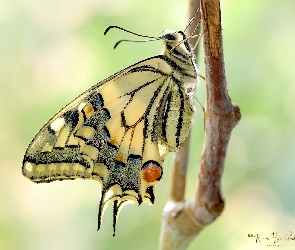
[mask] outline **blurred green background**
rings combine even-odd
[[[160,226],[161,214],[168,197],[172,154],[166,159],[164,176],[156,189],[156,201],[154,207],[144,204],[139,207],[130,204],[121,211],[116,238],[112,238],[112,207],[108,209],[103,219],[102,229],[97,233],[97,215],[99,200],[99,186],[97,182],[78,180],[36,185],[23,177],[21,173],[22,158],[27,146],[34,135],[59,109],[92,85],[119,70],[140,60],[160,53],[161,42],[141,43],[123,43],[114,51],[113,46],[118,39],[131,37],[124,32],[113,30],[106,36],[102,34],[107,25],[118,25],[139,33],[156,36],[166,29],[183,30],[187,22],[188,3],[178,0],[149,1],[55,0],[7,0],[1,2],[0,17],[0,101],[1,109],[0,152],[0,249],[78,249],[142,249],[157,249]],[[256,243],[254,238],[249,238],[248,233],[259,234],[263,237],[268,237],[274,232],[283,238],[289,230],[295,235],[295,103],[295,2],[291,0],[252,0],[246,1],[224,0],[222,4],[222,15],[226,72],[231,99],[240,106],[243,118],[233,132],[228,152],[223,181],[223,192],[226,199],[225,210],[220,218],[202,232],[189,249],[218,249],[223,250],[272,249],[266,245],[274,243],[266,240]],[[187,193],[187,198],[193,193],[198,174],[198,166],[204,138],[202,111],[196,114],[193,130]],[[201,81],[196,95],[204,104],[205,82]],[[295,249],[295,241],[279,241],[282,249]],[[200,74],[205,75],[202,55],[199,56]]]

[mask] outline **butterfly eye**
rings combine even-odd
[[[167,33],[165,34],[164,34],[163,38],[167,40],[175,40],[176,38],[174,33]]]

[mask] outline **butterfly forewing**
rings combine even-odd
[[[101,198],[99,212],[99,228],[101,222],[101,218],[108,204],[114,202],[114,229],[117,220],[117,216],[122,206],[130,202],[139,204],[143,201],[153,204],[154,200],[154,183],[162,178],[162,163],[168,151],[176,151],[187,135],[192,121],[193,110],[192,99],[184,84],[193,81],[196,77],[196,68],[190,59],[190,65],[186,62],[166,56],[164,42],[164,54],[144,60],[117,73],[92,87],[66,106],[51,119],[37,134],[28,147],[23,162],[23,174],[34,182],[48,182],[59,180],[80,178],[98,180],[101,184]],[[184,53],[181,47],[174,52]]]

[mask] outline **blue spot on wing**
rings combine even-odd
[[[102,95],[99,93],[95,92],[91,94],[90,94],[87,99],[87,102],[91,103],[95,110],[95,111],[100,110],[101,110],[101,109],[104,105],[104,101]]]
[[[109,112],[108,109],[104,108],[102,110],[102,114],[106,121],[107,120],[111,118],[111,116]]]
[[[122,162],[118,161],[116,161],[116,168],[121,169],[127,166],[126,165],[126,164]]]
[[[101,109],[104,105],[104,101],[102,96],[99,92],[97,95],[97,105],[101,107]]]
[[[138,155],[130,154],[128,157],[128,158],[127,162],[131,162],[131,163],[136,165],[137,164],[141,162],[142,161],[142,157]]]
[[[107,141],[108,149],[111,151],[117,151],[118,149],[119,148],[114,145],[108,142]]]
[[[104,126],[103,129],[103,136],[106,140],[110,139],[110,135],[108,130],[106,126]]]

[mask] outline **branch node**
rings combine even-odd
[[[234,103],[232,103],[232,105],[233,109],[232,114],[236,121],[239,122],[241,119],[241,114],[240,109],[238,105]]]
[[[220,216],[220,215],[222,212],[224,208],[225,204],[223,200],[221,199],[218,203],[212,204],[209,209],[210,212],[217,217]]]

